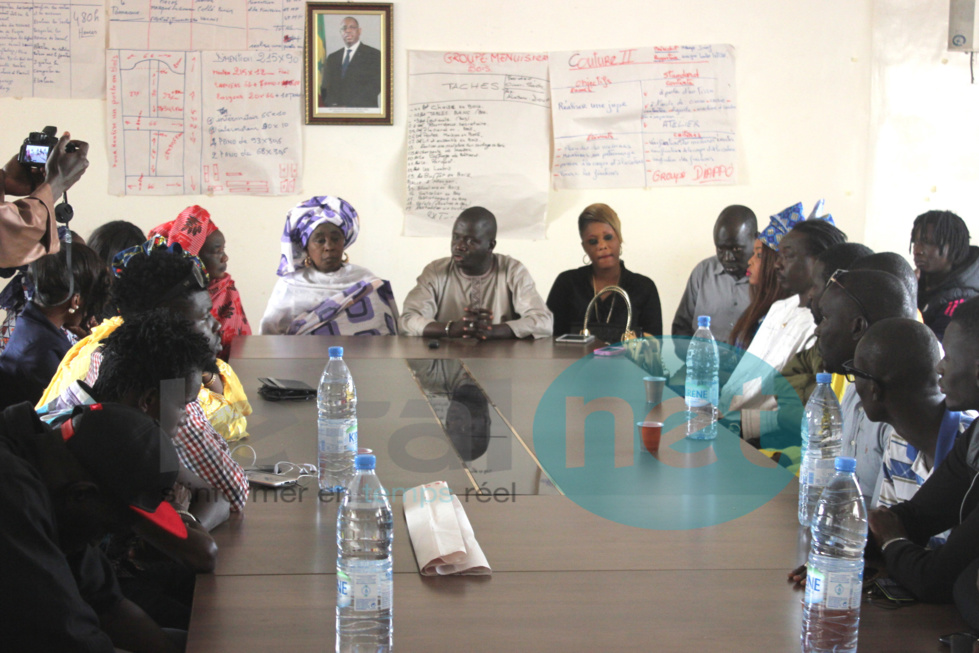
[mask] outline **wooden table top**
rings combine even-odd
[[[533,340],[500,340],[483,342],[459,338],[438,339],[438,348],[429,348],[432,338],[401,336],[271,336],[249,335],[236,337],[232,343],[231,354],[232,361],[251,358],[292,359],[316,359],[325,363],[330,346],[344,346],[346,356],[357,358],[416,358],[423,359],[498,358],[527,358],[542,359],[559,358],[575,360],[597,348],[605,346],[603,342],[597,340],[588,345],[573,345],[555,342],[553,338]]]
[[[444,479],[460,498],[494,574],[489,577],[421,577],[407,533],[400,499],[394,500],[394,641],[398,651],[798,651],[802,595],[786,582],[787,571],[804,560],[808,543],[796,520],[797,489],[794,483],[759,508],[735,520],[701,529],[652,530],[620,524],[595,515],[560,494],[538,467],[531,434],[536,407],[550,383],[582,354],[549,343],[452,343],[432,353],[421,339],[389,338],[344,339],[345,355],[358,386],[361,445],[376,450],[380,479],[390,491]],[[282,649],[325,650],[334,647],[336,502],[319,499],[311,478],[308,490],[254,491],[243,517],[236,517],[213,531],[220,550],[216,573],[198,577],[187,651],[239,653]],[[484,455],[465,462],[443,428],[445,416],[437,394],[425,398],[416,366],[402,359],[442,358],[459,355],[464,369],[484,392],[493,411],[489,448]],[[859,647],[863,651],[942,651],[938,635],[968,628],[953,606],[917,605],[890,611],[865,602],[862,609]],[[260,463],[313,460],[315,449],[315,404],[270,403],[253,396],[255,413],[249,420],[250,440]],[[316,386],[326,352],[326,338],[237,339],[232,365],[251,394],[258,376],[297,378]],[[488,500],[473,493],[481,482],[514,490]],[[615,438],[615,460],[636,456],[632,440]],[[489,454],[506,465],[487,463]]]

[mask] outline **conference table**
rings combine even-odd
[[[341,345],[358,389],[359,444],[377,455],[377,474],[394,498],[394,648],[406,651],[798,651],[803,595],[786,581],[787,572],[805,560],[809,537],[797,522],[797,484],[790,483],[747,514],[702,527],[640,528],[590,511],[542,462],[547,444],[534,432],[537,409],[556,380],[576,370],[598,346],[564,345],[549,341],[441,341],[436,349],[424,338],[247,336],[235,340],[230,361],[253,401],[247,440],[256,457],[235,453],[242,462],[265,467],[280,461],[315,462],[316,411],[314,402],[266,402],[257,396],[258,377],[294,378],[316,386],[330,346]],[[314,478],[289,488],[273,490],[254,486],[245,511],[212,531],[220,550],[215,572],[197,578],[187,651],[333,650],[335,642],[336,496],[318,494]],[[461,502],[493,571],[489,576],[421,576],[407,531],[401,496],[404,490],[437,480],[445,480]],[[864,599],[858,647],[864,651],[948,651],[937,641],[940,634],[968,629],[953,606],[920,604],[894,609]],[[615,466],[653,464],[653,458],[634,440],[632,424],[615,420]],[[664,433],[661,452],[692,460],[721,443],[691,453]],[[573,438],[568,420],[567,459],[590,452],[583,433]],[[683,402],[673,396],[649,413],[662,421]],[[735,444],[760,468],[774,464],[746,445]],[[688,502],[689,497],[664,490],[667,501]],[[634,391],[642,401],[641,371]]]

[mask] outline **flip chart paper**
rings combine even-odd
[[[108,61],[107,114],[109,141],[109,191],[116,194],[234,194],[277,195],[301,192],[301,58],[298,51],[280,50],[223,52],[110,50]]]
[[[304,0],[111,0],[109,7],[110,49],[229,50],[260,49],[274,47],[303,48]]]
[[[474,53],[410,51],[409,56],[406,236],[447,236],[458,213],[471,206],[483,206],[496,214],[499,236],[533,239],[544,238],[550,141],[547,55],[542,53]]]
[[[733,46],[727,45],[651,47],[610,50],[581,50],[550,53],[550,78],[555,147],[552,168],[553,188],[602,188],[721,184],[732,184],[737,182],[736,113]]]
[[[86,0],[0,0],[0,96],[58,98],[97,98],[103,96],[105,76],[105,15],[103,3]]]

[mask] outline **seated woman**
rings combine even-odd
[[[619,286],[628,294],[632,309],[631,330],[638,335],[662,336],[662,313],[657,289],[652,279],[628,270],[620,259],[622,241],[620,221],[615,211],[605,204],[593,204],[584,209],[578,219],[578,226],[582,247],[590,264],[558,274],[548,296],[547,305],[554,315],[554,334],[579,333],[582,329],[588,304],[597,294],[598,298],[588,319],[589,331],[604,341],[612,343],[620,341],[626,328],[627,310],[623,298],[616,293],[603,291],[610,286]]]
[[[365,268],[348,262],[345,249],[354,243],[359,232],[359,219],[353,207],[342,199],[330,196],[318,196],[301,203],[288,213],[282,238],[282,253],[277,273],[280,278],[274,287],[260,326],[260,334],[317,335],[397,335],[398,310],[389,282],[381,279]]]
[[[2,377],[0,397],[0,408],[24,401],[36,402],[55,373],[62,358],[77,338],[69,338],[68,331],[81,336],[86,335],[83,327],[89,315],[100,313],[107,299],[109,286],[108,275],[103,263],[91,249],[80,243],[72,243],[71,248],[71,274],[68,269],[66,245],[58,253],[42,257],[28,266],[28,276],[34,289],[32,299],[27,302],[8,343],[0,357],[0,373]]]
[[[772,304],[789,296],[789,291],[781,286],[777,276],[775,263],[777,259],[777,252],[763,243],[762,239],[756,239],[752,256],[749,260],[746,274],[750,285],[751,302],[734,326],[729,337],[729,344],[746,350]]]
[[[203,264],[208,277],[208,289],[212,303],[211,312],[221,325],[221,351],[218,356],[224,360],[228,360],[232,340],[238,335],[250,335],[252,331],[244,312],[240,297],[232,278],[227,272],[228,257],[225,251],[226,238],[210,219],[210,214],[203,208],[195,205],[187,208],[174,220],[158,226],[150,231],[149,236],[160,235],[166,237],[168,246],[179,243],[185,252],[198,257]]]
[[[108,271],[111,285],[115,277],[112,272],[112,263],[116,255],[123,250],[140,245],[146,241],[146,237],[142,230],[134,224],[123,220],[115,220],[103,224],[95,228],[89,236],[87,243],[105,264]],[[106,304],[101,315],[95,317],[94,323],[89,326],[94,329],[101,321],[117,315],[118,311],[111,298]]]
[[[969,245],[970,235],[967,225],[961,217],[949,211],[929,211],[916,218],[913,224],[910,248],[919,277],[918,292],[918,308],[922,313],[924,321],[940,340],[957,306],[966,300],[979,294],[979,247]]]
[[[91,385],[97,377],[101,351],[101,342],[112,333],[128,318],[156,308],[166,308],[185,317],[212,343],[215,354],[220,350],[219,324],[212,314],[212,305],[206,285],[203,265],[198,258],[187,254],[178,243],[168,247],[163,237],[158,235],[139,246],[119,252],[113,263],[113,272],[116,277],[110,294],[120,314],[102,322],[67,352],[37,405],[38,409],[56,399],[76,380],[83,380]],[[240,381],[229,364],[218,358],[211,369],[204,371],[197,403],[203,420],[225,440],[230,441],[247,437],[247,417],[252,410]],[[198,422],[190,427],[202,427]]]

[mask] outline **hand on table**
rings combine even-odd
[[[806,582],[807,569],[806,565],[801,565],[788,573],[788,581],[793,584],[793,589],[801,590],[805,588]]]
[[[873,509],[868,516],[868,524],[871,531],[874,535],[879,545],[883,546],[883,544],[895,538],[907,537],[907,532],[898,517],[886,507]]]

